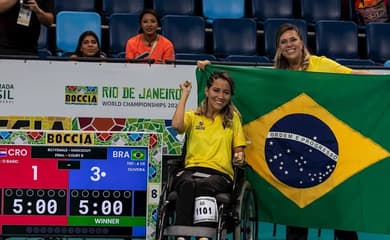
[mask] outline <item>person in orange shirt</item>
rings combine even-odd
[[[126,48],[126,59],[151,59],[158,63],[163,63],[167,60],[175,60],[174,46],[170,40],[163,36],[158,33],[159,21],[157,13],[153,10],[149,9],[145,9],[140,15],[139,20],[140,29],[139,34],[132,37],[127,41]]]

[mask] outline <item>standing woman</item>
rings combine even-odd
[[[85,57],[104,58],[105,58],[105,54],[101,52],[99,41],[97,35],[92,31],[86,31],[81,34],[79,38],[77,47],[75,51],[71,56],[71,58]]]
[[[303,71],[320,72],[345,73],[360,74],[368,74],[369,72],[362,70],[354,70],[338,63],[324,56],[318,56],[310,54],[307,48],[304,44],[301,32],[295,25],[291,24],[284,24],[280,26],[280,27],[276,35],[276,53],[274,59],[275,64],[275,68],[280,69],[286,69]]]
[[[323,72],[354,74],[369,74],[369,71],[359,70],[354,70],[338,63],[324,56],[319,56],[311,55],[308,50],[303,41],[302,34],[296,26],[291,24],[282,24],[280,27],[276,35],[276,53],[274,58],[275,68],[282,69],[286,69],[302,71]],[[299,227],[287,226],[286,233],[286,240],[307,240],[308,230],[307,228]],[[358,238],[357,233],[353,231],[335,230],[335,239],[340,240],[357,240]]]
[[[139,34],[132,37],[127,41],[126,48],[126,59],[153,59],[157,63],[164,63],[165,60],[175,60],[174,47],[171,41],[166,38],[158,33],[158,29],[160,26],[158,17],[157,13],[153,10],[149,9],[145,9],[139,16],[139,23],[140,27]]]
[[[294,24],[284,24],[280,26],[276,35],[276,53],[274,59],[275,64],[274,67],[278,69],[282,69],[317,72],[326,72],[350,74],[370,74],[370,72],[363,70],[355,70],[342,65],[324,56],[311,55],[308,50],[303,41],[302,35],[299,29]],[[308,228],[302,227],[287,226],[286,233],[286,240],[307,240],[308,234]],[[353,231],[335,230],[335,240],[357,240],[358,238],[357,233]],[[200,69],[204,69],[211,62],[207,60],[202,61],[198,61],[197,64]]]
[[[54,23],[54,0],[0,0],[0,55],[38,55],[38,41],[40,33],[41,25],[49,27]]]
[[[198,219],[194,213],[194,206],[197,197],[209,196],[214,197],[217,193],[232,192],[233,176],[234,175],[232,158],[234,155],[235,163],[240,164],[244,164],[244,148],[246,145],[246,141],[241,123],[240,114],[230,99],[234,93],[234,84],[232,79],[226,72],[213,72],[207,81],[207,85],[205,89],[205,98],[197,109],[185,111],[185,106],[192,87],[191,83],[187,81],[180,85],[182,93],[172,120],[172,127],[180,133],[186,133],[186,154],[185,158],[184,169],[177,174],[174,180],[174,188],[178,193],[178,198],[176,202],[176,225],[183,225],[190,226],[196,224],[207,225],[211,223],[197,223]],[[177,239],[186,239],[180,237]],[[199,238],[203,240],[207,238]],[[214,200],[214,207],[216,207]]]

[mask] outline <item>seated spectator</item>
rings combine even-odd
[[[366,24],[372,22],[389,22],[390,18],[389,19],[390,7],[387,1],[388,0],[355,0],[354,3],[355,17],[356,21],[360,24]]]
[[[154,10],[146,9],[140,14],[139,21],[140,29],[138,34],[132,37],[127,41],[126,48],[126,59],[151,59],[158,63],[164,63],[165,60],[175,60],[174,47],[172,42],[163,36],[158,33],[159,21],[157,13]]]
[[[105,58],[105,54],[100,50],[100,46],[98,38],[96,34],[92,31],[86,31],[81,34],[79,38],[77,47],[75,51],[71,56],[71,58],[85,57],[104,58]]]
[[[21,1],[17,0],[0,0],[0,55],[38,55],[37,49],[40,32],[41,24],[50,27],[54,20],[54,0],[25,0]]]

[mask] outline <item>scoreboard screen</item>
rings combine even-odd
[[[51,131],[9,131],[1,130],[0,135],[0,236],[75,236],[142,237],[151,240],[154,230],[161,176],[161,135],[156,133],[122,132]]]

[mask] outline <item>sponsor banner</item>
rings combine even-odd
[[[48,116],[65,117],[69,116],[88,117],[113,117],[134,118],[171,119],[181,94],[179,84],[185,80],[189,80],[195,83],[195,67],[187,65],[180,66],[168,65],[159,65],[95,62],[88,62],[0,60],[0,105],[7,109],[4,115],[15,116]],[[194,108],[197,102],[196,94],[191,94],[187,107]],[[196,84],[193,84],[193,92],[197,93]]]

